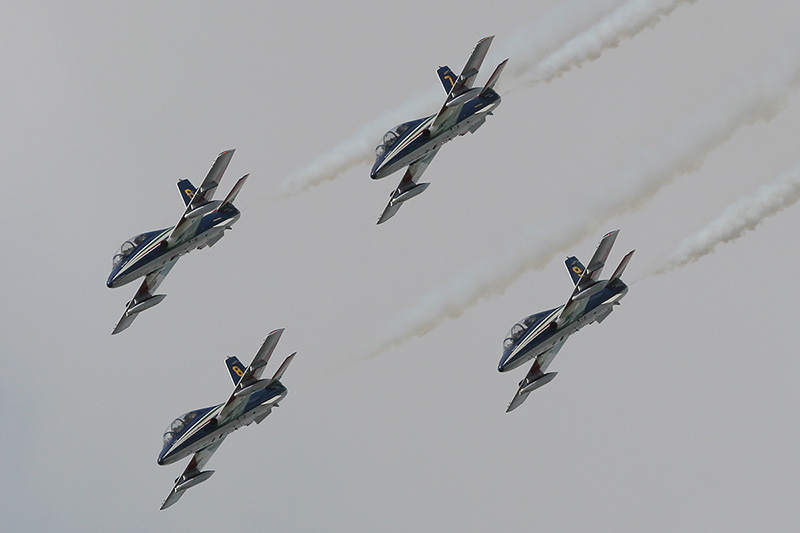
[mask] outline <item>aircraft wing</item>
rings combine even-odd
[[[607,281],[598,282],[598,279],[605,264],[619,232],[619,229],[608,233],[603,237],[589,263],[583,272],[567,302],[556,320],[560,324],[566,321],[582,307],[581,303],[584,303],[585,298],[604,287]]]
[[[235,150],[231,149],[220,153],[200,186],[191,196],[191,200],[187,205],[181,218],[167,238],[168,245],[178,241],[186,234],[196,227],[203,215],[217,207],[218,202],[212,204],[213,196],[232,157]]]
[[[265,388],[282,376],[295,354],[289,355],[273,377],[268,380],[262,380],[261,376],[284,330],[279,329],[270,333],[267,337],[251,363],[244,372],[235,387],[233,392],[217,416],[218,423],[221,424],[240,415],[243,411],[251,394]]]
[[[163,281],[179,258],[175,258],[167,263],[164,267],[147,275],[134,296],[129,302],[124,313],[112,331],[112,335],[120,332],[128,328],[132,323],[140,312],[152,307],[161,302],[166,295],[155,295],[154,293]]]
[[[224,436],[213,444],[195,453],[181,476],[176,479],[175,485],[163,503],[160,509],[163,510],[169,507],[178,501],[182,496],[185,490],[209,478],[214,471],[201,472],[202,469],[211,457],[218,449],[226,437]]]
[[[439,150],[440,145],[420,159],[412,163],[408,168],[395,191],[391,194],[391,198],[378,220],[377,224],[380,224],[388,220],[396,214],[403,202],[410,199],[424,191],[429,184],[427,183],[417,184],[418,181]]]
[[[536,358],[531,368],[523,380],[519,384],[518,390],[508,406],[506,412],[510,412],[520,406],[527,398],[530,393],[550,382],[557,374],[557,372],[545,373],[546,369],[563,346],[567,339],[559,341],[549,350]]]
[[[433,134],[452,125],[457,118],[464,101],[469,98],[460,99],[459,97],[470,91],[484,59],[493,40],[494,36],[489,36],[478,41],[462,71],[453,85],[443,106],[429,128],[430,133]]]

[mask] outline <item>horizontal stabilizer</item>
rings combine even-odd
[[[599,276],[605,264],[619,232],[619,230],[614,230],[603,237],[590,261],[586,270],[591,281],[595,281]]]
[[[451,96],[458,96],[466,89],[471,89],[476,75],[477,75],[484,59],[493,40],[494,36],[489,36],[478,41],[454,86],[451,91]]]
[[[493,89],[499,78],[509,59],[506,59],[498,65],[492,74],[483,88],[480,92],[480,95],[484,95]]]
[[[215,191],[224,173],[227,168],[234,153],[233,149],[220,153],[198,189],[193,196],[190,205],[192,209],[208,202],[212,199]]]
[[[619,265],[609,280],[609,282],[614,281],[612,280],[620,279],[632,256],[635,250],[630,251],[621,261]]]
[[[245,182],[249,176],[249,173],[238,180],[237,182],[228,194],[218,209],[223,208],[228,205],[232,205],[235,199],[241,190]]]
[[[283,362],[269,382],[269,383],[273,383],[280,380],[284,374],[289,365],[295,356],[297,352],[295,352],[288,356]]]

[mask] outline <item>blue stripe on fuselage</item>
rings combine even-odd
[[[196,444],[199,441],[215,433],[225,433],[238,417],[222,425],[210,424],[202,418],[223,404],[219,405],[203,409],[201,414],[195,418],[195,422],[162,447],[158,460],[158,464],[165,464],[171,458]],[[253,394],[249,397],[244,410],[240,417],[245,415],[276,396],[286,393],[287,389],[278,381],[266,388]],[[176,442],[183,440],[179,445],[174,446]]]
[[[138,253],[152,245],[155,238],[171,229],[148,232],[148,238],[136,247],[134,251],[124,260],[120,264],[113,268],[106,285],[115,287],[123,285],[153,271],[158,267],[151,269],[144,268],[149,265],[156,264],[166,256],[174,255],[176,248],[212,229],[222,223],[232,219],[241,214],[233,205],[229,204],[220,209],[203,216],[195,230],[190,236],[186,236],[175,246],[168,248],[156,246],[145,254],[137,258]],[[119,278],[141,269],[139,273],[122,283],[117,283]],[[180,253],[187,253],[189,249]],[[203,244],[198,242],[197,246]]]

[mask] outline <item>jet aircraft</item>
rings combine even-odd
[[[478,42],[460,75],[456,76],[448,66],[440,67],[437,72],[447,96],[444,104],[437,114],[400,124],[385,134],[376,149],[376,159],[371,172],[371,179],[383,178],[407,166],[407,170],[398,186],[390,195],[391,199],[376,223],[381,224],[396,214],[402,203],[418,195],[428,187],[429,183],[417,183],[423,173],[443,144],[458,136],[473,133],[485,122],[487,116],[500,104],[501,98],[493,89],[509,59],[502,61],[482,88],[473,88],[473,84],[494,36],[489,36]]]
[[[271,379],[260,379],[263,371],[284,330],[278,329],[269,334],[249,366],[245,368],[235,356],[227,357],[226,364],[235,386],[232,394],[225,403],[188,412],[174,420],[167,428],[163,436],[163,447],[157,461],[159,465],[171,464],[188,456],[194,454],[184,472],[175,481],[175,485],[161,506],[162,511],[178,501],[186,490],[208,479],[215,472],[201,470],[230,433],[253,422],[260,424],[287,394],[287,388],[279,381],[297,352],[287,357]]]
[[[500,373],[512,370],[532,359],[534,363],[525,377],[519,384],[519,389],[508,406],[507,412],[512,411],[524,402],[530,393],[548,383],[556,376],[557,372],[544,373],[569,336],[588,324],[603,321],[626,294],[629,287],[620,279],[634,252],[627,253],[609,280],[598,280],[619,231],[615,230],[604,236],[586,268],[575,256],[566,258],[566,264],[575,286],[566,304],[526,317],[511,328],[503,343],[503,355],[498,366]]]
[[[223,237],[224,231],[230,229],[240,216],[240,211],[234,207],[233,202],[249,175],[241,177],[223,201],[211,200],[235,150],[220,153],[198,190],[188,179],[178,180],[178,188],[185,205],[185,211],[176,225],[172,227],[140,234],[125,241],[113,256],[112,269],[107,281],[108,288],[115,288],[126,284],[140,277],[145,277],[134,297],[128,303],[124,313],[112,331],[112,335],[121,332],[132,324],[137,314],[158,304],[165,298],[166,294],[153,294],[180,257],[196,248],[211,247]]]

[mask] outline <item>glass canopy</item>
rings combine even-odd
[[[394,145],[399,137],[409,129],[409,123],[403,123],[389,130],[382,138],[382,144],[379,144],[376,148],[376,157],[380,157],[389,149]]]
[[[148,233],[142,233],[131,238],[122,243],[122,245],[118,248],[113,257],[112,264],[112,268],[116,267],[121,262],[125,259],[130,256],[137,246],[143,242],[147,237]]]
[[[512,346],[523,334],[528,329],[541,323],[553,310],[537,313],[524,318],[513,326],[506,335],[503,345],[503,349],[506,350]]]
[[[163,444],[165,445],[179,435],[190,423],[190,422],[196,418],[202,409],[188,412],[175,419],[166,429],[163,435]]]

